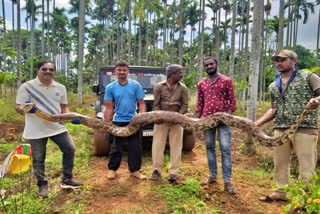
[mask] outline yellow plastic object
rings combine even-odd
[[[20,144],[9,154],[2,165],[0,165],[0,178],[4,177],[7,174],[15,174],[27,171],[30,168],[31,164],[31,153],[32,153],[30,144]]]
[[[8,166],[8,168],[6,173],[9,174],[16,174],[24,172],[29,170],[31,165],[31,157],[27,155],[20,154],[16,154],[12,156]]]

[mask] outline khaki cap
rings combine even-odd
[[[272,61],[274,61],[278,58],[292,58],[296,59],[297,58],[297,54],[294,51],[286,49],[282,49],[278,54],[279,55],[272,56]]]

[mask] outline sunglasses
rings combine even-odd
[[[56,70],[53,68],[42,67],[41,70],[44,71],[48,71],[49,69],[50,72],[54,72]]]

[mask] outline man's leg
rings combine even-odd
[[[315,174],[315,170],[317,161],[317,146],[318,136],[315,134],[311,135],[313,134],[299,133],[299,132],[295,134],[294,142],[293,143],[293,147],[297,156],[299,164],[299,179],[300,179],[306,182],[306,185],[310,180],[311,176]]]
[[[155,124],[154,127],[154,133],[152,145],[152,156],[153,166],[153,170],[157,170],[160,173],[162,169],[163,165],[164,156],[164,152],[167,140],[168,132],[169,130],[168,125],[162,124]]]
[[[221,153],[222,171],[224,182],[225,183],[229,182],[231,181],[232,171],[231,149],[231,128],[226,125],[220,125],[216,128],[218,128],[219,138],[219,144]]]
[[[207,155],[208,165],[210,173],[210,177],[215,178],[217,178],[217,169],[216,152],[215,148],[216,134],[216,128],[212,128],[204,131],[204,139],[205,137]]]
[[[181,157],[183,141],[183,129],[181,126],[177,125],[170,125],[169,137],[170,149],[170,161],[169,174],[174,175],[175,175],[178,173]]]
[[[32,151],[33,167],[34,173],[37,179],[37,184],[39,187],[48,184],[48,179],[46,175],[45,174],[45,165],[46,151],[46,147],[48,138],[43,138],[41,139],[35,139],[29,140],[29,145],[30,143]]]
[[[50,137],[50,138],[53,142],[57,144],[63,154],[62,158],[63,172],[62,170],[63,174],[62,181],[70,179],[72,179],[73,175],[72,173],[73,171],[74,164],[75,150],[74,143],[71,137],[68,132],[64,132],[55,136]]]
[[[141,136],[141,132],[139,129],[139,131],[132,135],[128,137],[128,165],[130,173],[138,171],[141,169],[142,159],[142,155]]]

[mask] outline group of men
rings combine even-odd
[[[320,102],[314,102],[315,99],[320,100],[320,79],[317,75],[300,70],[296,67],[297,55],[294,51],[283,49],[278,54],[272,57],[278,71],[275,81],[270,85],[271,101],[271,108],[260,119],[255,122],[258,127],[274,118],[274,135],[279,135],[289,128],[305,107],[310,110],[297,131],[289,143],[274,148],[274,179],[278,187],[272,194],[259,197],[261,201],[270,202],[280,200],[286,200],[286,194],[282,188],[289,183],[289,169],[292,150],[296,153],[299,161],[299,178],[308,183],[315,172],[317,153],[316,145],[317,141],[317,108]],[[74,144],[64,125],[43,120],[34,115],[36,108],[34,108],[25,113],[22,107],[28,102],[34,103],[40,110],[53,114],[60,114],[68,112],[66,87],[54,81],[56,67],[51,61],[43,61],[38,64],[38,74],[36,78],[21,85],[18,91],[16,101],[16,112],[26,115],[26,123],[23,138],[28,139],[32,147],[33,167],[39,189],[39,196],[48,197],[48,178],[45,173],[46,144],[49,138],[58,145],[63,154],[62,185],[78,188],[83,184],[73,180],[73,169],[75,150]],[[106,107],[104,114],[104,120],[111,121],[118,126],[126,126],[136,114],[146,112],[146,107],[144,101],[144,91],[138,82],[128,78],[129,66],[127,62],[121,61],[115,65],[116,80],[106,86],[104,99]],[[203,62],[207,77],[199,81],[197,85],[197,104],[194,118],[200,118],[207,117],[217,112],[225,112],[231,114],[236,111],[236,101],[233,82],[230,78],[218,72],[218,60],[213,57],[207,57]],[[173,184],[177,182],[183,142],[183,128],[178,125],[170,124],[155,124],[152,148],[153,171],[150,179],[155,181],[160,180],[163,166],[165,146],[168,138],[170,147],[170,161],[168,181]],[[218,138],[221,155],[222,175],[224,183],[224,190],[228,193],[233,194],[238,193],[231,182],[232,172],[231,143],[231,128],[222,123],[217,126],[204,131],[209,172],[209,177],[202,182],[209,185],[217,183],[218,171],[216,153],[216,136]],[[166,69],[167,79],[154,85],[154,101],[153,110],[173,111],[184,115],[188,110],[189,94],[188,88],[181,81],[183,77],[183,66],[176,64],[171,64]],[[139,179],[147,179],[145,175],[140,172],[142,162],[141,145],[141,133],[139,132],[127,137],[128,143],[128,167],[132,177]],[[123,137],[113,136],[109,158],[107,179],[115,179],[122,159]],[[75,119],[74,124],[80,123]]]

